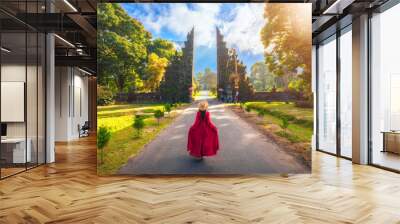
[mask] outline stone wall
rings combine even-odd
[[[256,92],[253,94],[252,101],[278,101],[293,102],[301,100],[301,99],[300,95],[294,92]]]

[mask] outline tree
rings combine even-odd
[[[97,44],[98,50],[98,71],[99,69],[98,82],[100,85],[107,86],[112,90],[118,93],[122,93],[130,91],[135,91],[142,85],[142,81],[147,60],[147,48],[151,42],[151,34],[145,30],[143,25],[138,21],[129,16],[123,8],[119,4],[101,3],[98,8],[97,20],[98,20]]]
[[[204,84],[205,86],[204,81],[205,81],[204,78],[204,74],[202,72],[198,72],[196,76],[196,78],[199,88],[199,90],[204,90]]]
[[[154,116],[157,120],[159,126],[160,120],[163,116],[164,118],[164,112],[160,110],[156,110],[154,113]]]
[[[136,115],[134,119],[133,125],[132,125],[135,130],[136,130],[136,137],[140,137],[141,135],[142,130],[145,126],[144,119],[142,116]]]
[[[103,164],[104,158],[104,148],[107,144],[111,137],[111,134],[107,127],[100,127],[97,134],[97,148],[101,150],[101,164]]]
[[[216,73],[211,70],[210,68],[206,68],[204,72],[198,72],[197,75],[197,79],[200,85],[200,89],[203,90],[209,90],[212,92],[216,93],[217,85],[217,77]]]
[[[285,86],[288,87],[289,83],[296,80],[302,80],[301,85],[299,90],[307,100],[312,100],[311,83],[311,7],[306,4],[265,4],[264,15],[267,22],[261,32],[261,39],[266,50],[265,56],[265,60],[270,71],[276,75],[284,78]]]
[[[163,81],[160,86],[160,92],[163,100],[167,102],[173,103],[180,102],[189,102],[192,100],[193,88],[193,66],[194,44],[194,28],[188,33],[186,42],[184,47],[183,47],[181,52],[176,52],[174,56],[172,57],[169,65],[166,70]]]
[[[165,72],[164,78],[160,85],[160,91],[164,101],[172,103],[176,103],[176,102],[180,101],[180,95],[182,90],[182,86],[176,84],[180,82],[182,75],[183,77],[181,63],[182,65],[182,56],[177,54],[171,59],[171,61]]]
[[[270,91],[275,85],[275,78],[273,74],[269,72],[268,67],[265,63],[265,62],[260,61],[262,62],[257,62],[252,65],[250,74],[249,79],[253,86],[256,91]]]
[[[211,71],[211,69],[210,68],[206,68],[204,72],[204,78],[205,88],[214,94],[216,94],[217,88],[217,76],[215,72]]]
[[[149,56],[148,63],[146,70],[146,79],[144,83],[145,88],[149,91],[154,92],[158,90],[160,85],[160,83],[164,76],[166,68],[168,64],[168,60],[165,58],[160,57],[156,54],[152,52]]]
[[[150,44],[148,48],[148,52],[157,54],[160,58],[164,58],[168,60],[169,60],[175,55],[176,49],[173,43],[170,41],[163,39],[159,38],[155,38]]]
[[[111,90],[105,86],[103,86],[97,85],[97,105],[108,105],[112,103],[113,101],[113,94]]]
[[[200,85],[198,80],[194,75],[192,78],[192,85],[193,91],[193,95],[196,95],[200,90]]]

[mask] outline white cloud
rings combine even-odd
[[[263,16],[264,8],[264,3],[255,3],[253,4],[242,4],[234,8],[234,10],[230,13],[235,17],[229,22],[225,22],[222,27],[221,30],[229,47],[233,47],[237,48],[240,52],[248,52],[254,54],[262,54],[264,51],[264,47],[261,41],[260,33],[266,21]]]
[[[195,26],[195,45],[210,47],[215,46],[216,37],[215,28],[218,26],[221,30],[229,47],[235,47],[241,52],[247,52],[253,54],[261,54],[265,51],[260,38],[260,32],[266,21],[263,17],[264,7],[264,3],[250,4],[235,4],[235,7],[228,12],[221,10],[223,4],[209,3],[198,3],[196,4],[169,4],[162,13],[153,11],[149,8],[146,8],[147,15],[140,18],[146,28],[157,34],[163,30],[167,30],[184,40],[188,32]],[[233,18],[227,22],[228,17]],[[227,13],[230,15],[225,15]]]
[[[162,15],[149,11],[146,17],[142,17],[142,21],[145,27],[158,34],[163,28],[179,36],[184,40],[188,32],[195,26],[195,42],[196,46],[206,46],[210,47],[214,44],[215,46],[215,28],[218,23],[218,19],[217,19],[220,9],[221,4],[203,4],[199,3],[197,4],[192,4],[190,8],[187,4],[169,4],[167,10]]]
[[[172,44],[173,44],[175,49],[177,50],[181,50],[183,46],[182,47],[183,44],[182,43],[178,43],[173,41]]]
[[[143,21],[142,21],[145,25],[148,28],[156,33],[160,33],[162,26],[162,24],[157,20],[153,21],[151,17],[145,17]]]

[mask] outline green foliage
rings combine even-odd
[[[287,129],[289,125],[289,121],[286,117],[282,117],[281,120],[281,122],[280,127],[286,131],[286,129]]]
[[[202,72],[197,73],[197,78],[199,85],[199,89],[202,90],[210,90],[211,92],[216,94],[217,88],[217,77],[216,73],[211,70],[210,68],[206,68],[203,74]]]
[[[250,74],[249,78],[251,83],[256,91],[271,91],[274,86],[276,86],[276,83],[274,74],[270,73],[268,67],[265,63],[266,62],[260,61],[262,62],[256,62],[256,63],[252,65]]]
[[[162,82],[160,85],[160,93],[163,101],[171,103],[180,102],[189,102],[192,100],[193,90],[193,79],[192,75],[193,69],[194,38],[194,27],[188,34],[185,46],[182,50],[182,54],[176,53],[170,60],[169,66],[167,68]]]
[[[252,111],[252,107],[251,107],[247,105],[245,107],[245,111],[247,112],[251,112]]]
[[[172,108],[171,104],[167,103],[168,104],[164,104],[164,110],[169,114],[171,112]]]
[[[159,38],[152,40],[151,33],[146,30],[141,22],[133,18],[117,3],[99,3],[97,18],[98,24],[97,41],[98,83],[101,86],[107,86],[112,93],[112,97],[117,97],[123,93],[148,92],[157,92],[169,61],[177,52],[172,42]]]
[[[150,43],[151,39],[151,34],[145,30],[143,25],[138,21],[129,16],[122,7],[118,4],[103,3],[98,5],[98,13],[97,17],[98,21],[97,43],[98,51],[98,83],[103,86],[111,85],[115,87],[116,93],[122,93],[130,91],[135,91],[141,87],[144,74],[144,70],[147,59],[147,47]]]
[[[103,106],[104,105],[109,105],[113,103],[113,94],[111,90],[104,86],[99,86],[98,84],[97,89],[97,105]]]
[[[292,143],[296,143],[301,142],[301,139],[296,135],[294,135],[286,131],[278,131],[274,133],[277,134],[277,135],[287,139]]]
[[[280,130],[274,133],[280,136],[287,139],[291,142],[295,143],[297,142],[310,143],[311,136],[313,135],[313,110],[308,108],[297,108],[293,103],[287,104],[284,102],[247,102],[246,105],[253,110],[258,111],[264,111],[265,115],[264,116],[268,121],[268,123],[280,126],[282,125],[282,119],[287,119],[289,126],[284,130]]]
[[[165,70],[168,64],[168,60],[166,58],[160,57],[156,54],[152,52],[149,56],[147,66],[145,70],[146,75],[146,79],[144,83],[145,90],[152,92],[154,92],[158,90],[160,85],[160,83],[164,76],[165,72]]]
[[[312,115],[312,110],[308,109],[304,109],[296,108],[291,104],[286,104],[286,102],[278,104],[279,106],[277,107],[276,103],[267,102],[265,103],[250,103],[246,104],[246,107],[257,111],[261,111],[261,110],[266,114],[273,116],[282,120],[284,119],[298,125],[302,126],[306,128],[313,128],[313,121],[312,117],[308,118],[304,118],[300,117],[300,115],[305,116],[303,115],[310,114],[311,117]],[[291,107],[290,112],[295,111],[298,116],[296,115],[290,114],[286,111],[286,107],[290,109]],[[284,109],[282,105],[286,105]]]
[[[176,51],[174,44],[171,41],[159,38],[155,38],[150,44],[148,48],[148,51],[157,55],[161,58],[164,58],[168,60],[168,61],[175,55]]]
[[[143,112],[151,109],[153,110],[162,109],[164,105],[153,103],[147,103],[143,104],[123,104],[98,107],[98,126],[101,127],[103,126],[108,128],[112,132],[112,137],[104,149],[104,164],[99,163],[97,170],[99,175],[107,175],[114,174],[126,163],[129,158],[138,154],[143,148],[147,144],[157,137],[159,133],[174,121],[175,116],[171,116],[175,114],[172,114],[167,118],[161,120],[159,126],[152,113],[148,114]],[[145,113],[140,115],[144,120],[145,126],[142,131],[141,138],[133,137],[137,134],[135,129],[132,127],[133,119],[133,115],[136,113]],[[98,157],[100,161],[101,151],[98,149]]]
[[[136,115],[134,119],[133,125],[132,125],[133,127],[136,131],[136,137],[140,137],[141,136],[142,128],[143,130],[145,126],[144,117],[137,115]]]
[[[104,148],[108,142],[111,136],[111,134],[109,130],[105,127],[100,127],[97,134],[97,147],[100,149]]]
[[[200,90],[200,84],[198,80],[194,75],[192,78],[192,85],[193,91],[192,95],[194,96],[198,95],[198,94]]]
[[[264,11],[264,18],[269,21],[263,28],[261,32],[261,39],[265,49],[265,61],[270,71],[277,76],[281,78],[280,80],[285,88],[289,87],[291,80],[296,79],[296,83],[292,83],[290,87],[302,94],[305,99],[312,99],[311,84],[311,24],[308,22],[311,18],[311,13],[308,6],[292,4],[266,4]],[[299,83],[297,80],[301,80]]]
[[[111,132],[107,129],[109,128],[104,127],[100,127],[98,130],[97,135],[97,146],[101,151],[101,163],[103,163],[104,159],[104,148],[107,144],[109,141],[111,137]]]
[[[164,117],[164,112],[160,110],[157,110],[154,112],[154,116],[157,120],[158,124],[159,124],[161,118]]]
[[[262,117],[266,114],[264,110],[258,110],[257,113],[258,116],[261,117]]]

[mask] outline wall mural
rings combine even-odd
[[[127,175],[158,174],[260,174],[283,173],[311,173],[311,141],[313,133],[313,95],[311,87],[311,4],[252,3],[102,3],[98,5],[98,121],[98,175],[123,174]]]

